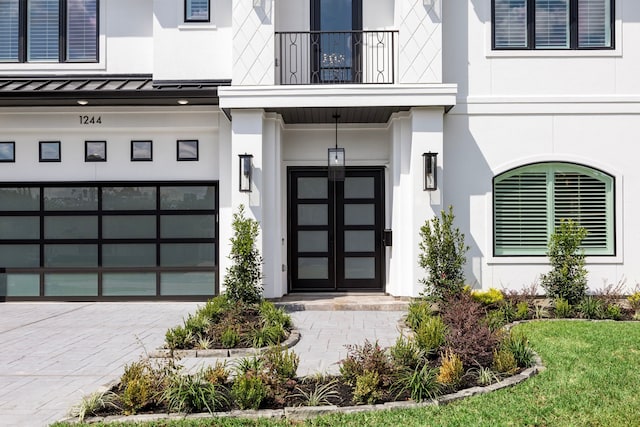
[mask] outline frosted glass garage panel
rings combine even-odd
[[[0,245],[0,268],[37,268],[40,264],[40,249],[39,245]]]
[[[28,188],[0,188],[0,210],[5,211],[40,211],[40,189],[27,187]]]
[[[45,296],[98,296],[98,278],[97,274],[45,274],[44,281]]]
[[[210,267],[215,266],[215,246],[211,243],[196,244],[186,243],[179,243],[175,244],[161,244],[161,266],[168,267]]]
[[[160,208],[163,210],[191,210],[195,209],[206,210],[215,210],[215,187],[211,186],[168,186],[160,188]]]
[[[156,273],[104,273],[102,277],[102,292],[103,296],[156,296]]]
[[[50,211],[68,211],[77,210],[81,211],[92,210],[97,210],[98,204],[98,189],[95,187],[54,187],[50,188],[44,188],[44,209]]]
[[[156,244],[103,244],[102,249],[102,263],[104,267],[152,267],[156,266]]]
[[[45,267],[98,267],[98,249],[97,245],[78,244],[67,244],[63,245],[44,245],[44,263]]]
[[[44,235],[46,239],[97,239],[98,235],[98,220],[97,216],[48,216],[44,218]]]
[[[364,258],[346,257],[345,260],[345,279],[375,279],[375,258],[371,257]]]
[[[135,239],[156,238],[156,217],[151,215],[133,216],[135,215],[127,215],[117,216],[109,215],[102,218],[102,226],[103,232],[102,237],[105,239]]]
[[[40,217],[18,217],[6,216],[4,217],[0,217],[0,239],[40,239]]]
[[[102,190],[102,206],[103,210],[155,210],[157,205],[156,187],[104,187]]]
[[[6,295],[13,297],[36,297],[40,295],[40,278],[38,274],[6,274]]]
[[[161,222],[161,238],[215,238],[215,217],[212,215],[163,215],[160,220]]]
[[[165,296],[178,295],[213,295],[215,291],[215,273],[203,272],[193,272],[189,273],[161,273],[161,295]]]

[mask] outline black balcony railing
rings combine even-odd
[[[310,31],[306,32],[276,32],[276,64],[279,70],[279,83],[283,85],[354,83],[373,84],[390,84],[395,82],[395,75],[397,31],[353,31],[333,32]]]

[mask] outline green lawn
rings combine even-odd
[[[547,370],[517,386],[485,395],[473,397],[447,406],[416,409],[327,416],[308,421],[306,425],[315,426],[512,426],[640,426],[640,323],[564,321],[544,321],[524,324],[516,327],[525,332],[530,339],[531,345],[542,358]],[[198,422],[162,422],[143,424],[149,426],[284,426],[292,424],[285,422],[226,420],[202,420]]]

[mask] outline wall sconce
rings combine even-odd
[[[423,154],[424,172],[424,176],[423,191],[432,191],[437,190],[437,153],[428,152]]]
[[[344,181],[345,175],[345,148],[338,148],[338,120],[340,115],[336,113],[332,116],[335,120],[335,148],[328,148],[328,177],[329,181]]]
[[[252,174],[253,169],[252,162],[253,155],[245,153],[239,155],[239,192],[251,192]]]

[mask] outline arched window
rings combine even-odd
[[[573,219],[589,231],[582,245],[586,255],[615,255],[614,222],[614,177],[596,169],[574,164],[555,162],[553,163],[539,163],[516,168],[496,176],[493,181],[494,213],[494,256],[525,256],[546,255],[548,239],[562,219]]]

